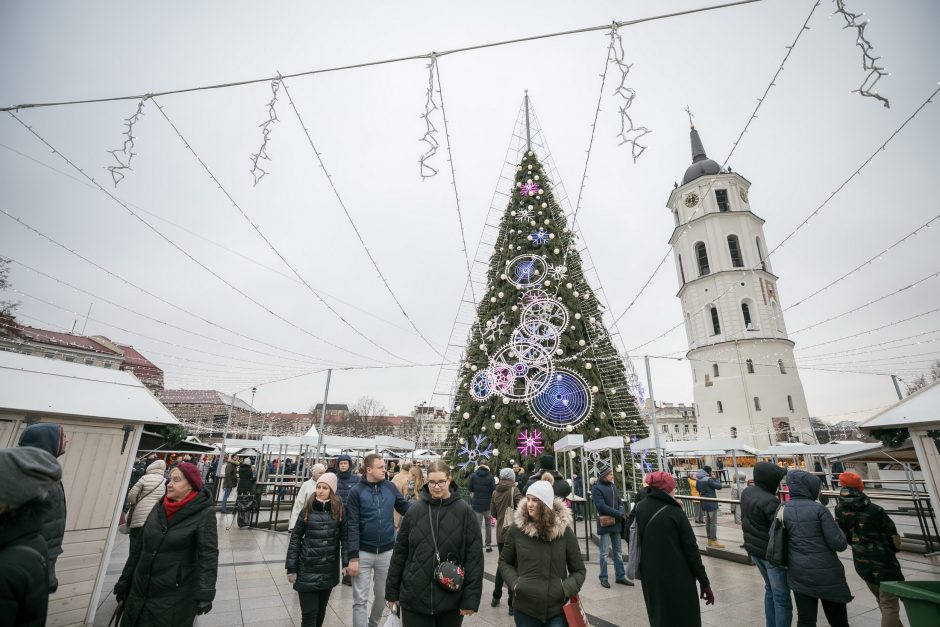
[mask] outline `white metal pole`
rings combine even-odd
[[[659,431],[657,426],[655,400],[652,383],[649,356],[644,357],[648,384],[647,388],[649,394],[648,398],[651,407],[650,412],[650,419],[653,432],[654,442],[658,463],[659,470],[663,471],[662,449],[661,451]]]
[[[321,449],[325,458],[325,449],[323,437],[323,433],[325,421],[325,417],[327,406],[332,370],[328,368],[324,396],[320,419],[318,435],[317,452],[316,460],[319,464],[321,460]]]

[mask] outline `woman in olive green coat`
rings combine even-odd
[[[521,501],[515,511],[514,524],[509,530],[499,563],[500,573],[514,594],[514,616],[517,626],[536,627],[567,627],[562,608],[569,598],[577,594],[585,581],[586,571],[576,537],[570,526],[572,520],[570,512],[561,499],[554,498],[553,487],[547,481],[538,481],[528,488],[525,500]]]

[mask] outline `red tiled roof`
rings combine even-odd
[[[113,351],[87,337],[66,333],[52,331],[25,326],[19,326],[18,331],[25,338],[36,343],[73,348],[91,351],[98,353],[116,356],[120,356],[120,354]]]

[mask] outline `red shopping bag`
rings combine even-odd
[[[563,607],[564,614],[569,627],[589,627],[588,619],[578,596],[572,596],[569,600]]]

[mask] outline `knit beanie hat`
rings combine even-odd
[[[327,469],[326,466],[321,463],[317,463],[312,466],[311,471],[311,476],[315,478],[320,476],[325,473]]]
[[[180,462],[174,467],[177,469],[183,474],[186,480],[194,490],[198,491],[201,490],[203,483],[200,472],[194,464],[187,462]]]
[[[499,473],[499,480],[515,480],[515,475],[514,471],[510,468],[502,468]]]
[[[549,470],[553,471],[556,470],[556,463],[554,455],[550,454],[545,454],[540,457],[539,461],[539,465],[541,469],[545,470]]]
[[[61,466],[53,455],[42,449],[28,446],[24,447],[0,449],[0,474],[4,479],[0,484],[0,503],[12,509],[17,508],[31,500],[44,498],[49,489],[61,478],[62,473]]]
[[[598,477],[602,479],[611,471],[611,467],[608,463],[604,463],[599,466],[598,471]]]
[[[651,487],[656,488],[664,492],[669,493],[676,489],[676,480],[670,473],[663,471],[655,471],[655,472],[648,474],[644,480],[645,483]]]
[[[553,486],[546,481],[539,480],[531,485],[526,492],[526,496],[535,496],[551,510],[553,509],[554,497],[554,491]]]
[[[336,494],[337,491],[338,479],[336,474],[327,472],[321,475],[317,480],[317,484],[323,483],[329,486],[333,494]]]
[[[839,475],[839,486],[853,488],[860,490],[864,490],[864,484],[862,478],[858,474],[850,472],[844,472]]]

